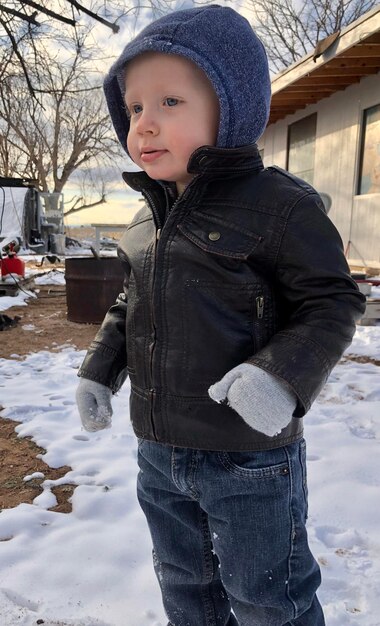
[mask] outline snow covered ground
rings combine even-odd
[[[81,430],[74,398],[78,367],[85,353],[64,347],[54,354],[46,351],[31,354],[25,359],[0,360],[0,402],[5,408],[0,415],[23,422],[16,428],[20,436],[31,436],[36,443],[47,450],[44,460],[52,467],[69,465],[73,470],[54,484],[71,483],[78,485],[72,498],[73,510],[69,515],[46,510],[56,501],[51,489],[54,482],[45,480],[43,493],[31,505],[23,504],[0,513],[0,613],[2,626],[31,626],[41,622],[47,626],[167,626],[151,562],[151,545],[145,521],[136,501],[136,444],[128,419],[128,382],[114,400],[115,411],[113,429],[90,435]],[[380,579],[380,454],[380,369],[375,364],[344,359],[335,369],[319,398],[305,420],[308,446],[309,530],[311,547],[321,566],[324,581],[319,596],[325,608],[327,626],[380,626],[380,599],[378,590]],[[380,358],[380,326],[358,328],[348,354]]]

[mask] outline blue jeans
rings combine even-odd
[[[154,566],[161,589],[164,607],[171,626],[325,626],[322,610],[315,593],[320,583],[320,570],[309,549],[305,525],[307,514],[306,453],[304,440],[276,449],[260,452],[216,452],[173,447],[140,439],[138,457],[140,470],[138,478],[138,498],[146,516],[152,537]]]

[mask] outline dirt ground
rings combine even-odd
[[[41,286],[36,299],[29,299],[27,306],[15,306],[3,312],[11,318],[20,317],[16,325],[0,332],[0,356],[7,359],[24,358],[28,353],[42,350],[59,351],[64,346],[74,346],[79,349],[86,349],[100,326],[93,324],[79,324],[67,320],[65,287],[50,285]],[[54,480],[65,475],[71,468],[64,466],[57,469],[50,468],[38,455],[43,455],[45,451],[37,446],[30,438],[20,438],[14,430],[18,423],[8,419],[2,419],[0,405],[0,509],[15,507],[20,503],[32,503],[34,498],[42,492],[41,483],[46,479]],[[75,486],[68,484],[52,489],[59,503],[52,510],[64,513],[71,512],[70,498]],[[44,478],[24,482],[23,477],[34,472],[43,472]],[[63,268],[63,263],[53,266]]]

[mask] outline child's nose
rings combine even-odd
[[[159,131],[158,123],[153,114],[147,110],[143,110],[139,116],[137,124],[137,132],[141,134],[147,134],[145,133],[156,135]]]

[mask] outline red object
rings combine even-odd
[[[25,262],[18,257],[15,253],[14,253],[9,256],[7,256],[1,259],[1,274],[3,278],[11,273],[25,278]]]

